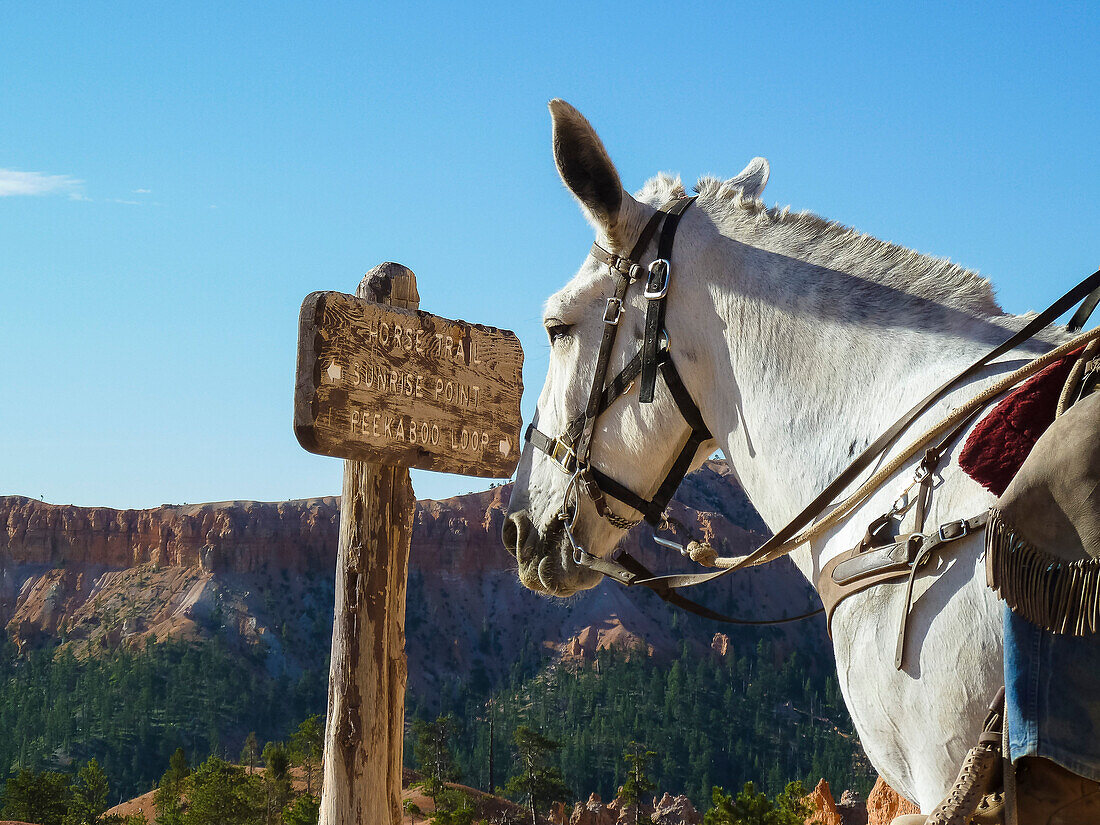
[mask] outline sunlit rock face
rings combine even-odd
[[[221,635],[237,646],[262,646],[271,672],[323,668],[331,636],[334,574],[338,539],[339,498],[327,497],[274,503],[246,501],[169,505],[139,511],[57,505],[17,496],[0,497],[0,619],[21,646],[61,639],[81,656],[165,638],[201,639]],[[517,581],[514,559],[503,550],[500,535],[511,487],[505,485],[440,501],[426,500],[417,503],[412,543],[406,623],[410,691],[431,697],[446,680],[472,677],[494,683],[526,648],[583,661],[608,646],[644,650],[647,655],[675,655],[681,643],[660,602],[649,591],[624,589],[611,581],[564,601],[529,593]],[[686,479],[671,512],[698,537],[716,543],[724,554],[746,553],[764,540],[763,526],[722,462],[712,461]],[[693,594],[709,606],[762,616],[777,616],[812,602],[811,590],[789,563],[779,562],[722,579]],[[644,525],[629,533],[622,546],[654,570],[686,569],[682,558],[654,545]],[[814,623],[780,629],[792,643],[827,646],[824,635]],[[733,647],[710,631],[699,642],[722,656]]]

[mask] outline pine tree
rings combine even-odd
[[[290,800],[292,789],[289,771],[290,762],[287,748],[281,743],[268,742],[264,747],[262,755],[265,763],[264,785],[266,790],[266,815],[265,822],[269,825],[274,825],[280,817],[282,810]]]
[[[445,787],[446,782],[458,780],[459,774],[454,762],[454,757],[448,742],[455,721],[448,715],[441,715],[432,723],[414,719],[413,731],[417,738],[414,748],[414,756],[424,779],[419,783],[425,794],[438,805],[438,799]]]
[[[253,825],[263,813],[264,807],[258,778],[249,777],[243,769],[212,755],[191,774],[187,782],[189,806],[182,818],[182,825]]]
[[[63,825],[94,825],[98,819],[108,808],[109,785],[107,777],[94,757],[81,769],[71,787],[71,799],[67,813],[63,820]]]
[[[180,798],[184,789],[184,783],[191,772],[186,755],[182,748],[177,748],[172,754],[169,760],[169,766],[160,780],[154,799],[156,814],[156,825],[181,825],[183,813]]]
[[[813,812],[813,807],[805,799],[806,795],[800,782],[788,783],[785,789],[774,801],[769,799],[766,794],[756,791],[754,783],[748,781],[736,798],[714,786],[712,793],[713,807],[704,814],[704,825],[802,825]]]
[[[291,735],[290,750],[294,763],[303,766],[306,780],[306,794],[312,794],[314,773],[319,768],[323,752],[324,729],[320,716],[315,714],[308,717],[300,723],[295,733]]]
[[[247,764],[249,775],[253,774],[256,761],[259,754],[259,745],[256,733],[252,730],[248,735],[243,746],[240,757],[240,763]]]
[[[649,774],[651,764],[656,757],[658,753],[646,749],[644,745],[632,740],[623,754],[623,758],[629,766],[627,778],[622,787],[622,799],[627,802],[635,804],[635,825],[639,823],[641,799],[643,795],[651,793],[656,790],[657,786],[652,780]]]
[[[550,756],[561,748],[559,743],[544,736],[524,724],[516,728],[513,738],[516,748],[518,773],[509,778],[504,789],[504,794],[528,801],[532,825],[537,825],[537,809],[541,803],[548,803],[556,797],[567,798],[571,795],[558,767],[549,765]]]
[[[6,819],[40,823],[44,825],[61,825],[68,810],[71,793],[69,778],[64,774],[44,771],[38,772],[22,769],[6,782],[3,795],[3,804],[0,808],[0,816]]]
[[[299,796],[283,810],[282,817],[285,825],[317,825],[319,813],[319,799],[311,794],[306,793]]]

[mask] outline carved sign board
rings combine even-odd
[[[299,442],[306,450],[324,455],[490,478],[509,478],[518,463],[523,352],[514,332],[439,317],[426,312],[382,305],[339,292],[315,292],[306,297],[301,309],[293,427]]]

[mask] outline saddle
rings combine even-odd
[[[1053,633],[1083,636],[1100,630],[1100,393],[1090,392],[1095,382],[1088,379],[1097,365],[1095,359],[1078,379],[1074,392],[1087,394],[1072,404],[1040,435],[990,513],[987,531],[987,582],[1013,610],[1035,624]]]

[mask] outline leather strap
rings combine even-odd
[[[582,464],[587,458],[603,392],[604,380],[616,336],[618,317],[613,324],[606,319],[615,301],[620,309],[630,282],[628,278],[622,276],[618,281],[614,294],[608,301],[603,332],[597,358],[595,370],[585,411],[585,415],[580,435],[575,446],[575,451]]]
[[[732,617],[712,610],[684,596],[672,588],[646,585],[663,600],[691,613],[711,620],[729,624],[753,626],[760,626],[787,623],[802,620],[820,614],[824,608],[819,608],[797,615],[768,620],[749,620]],[[599,560],[610,570],[613,565],[623,572],[604,573],[628,585],[653,579],[653,573],[630,554],[622,552],[616,561]],[[600,569],[594,565],[592,569]]]
[[[1100,301],[1100,288],[1093,290],[1084,300],[1067,325],[1067,330],[1072,333],[1080,331],[1084,326]]]
[[[587,470],[600,489],[606,494],[629,506],[643,515],[645,521],[655,526],[660,523],[664,507],[647,500],[636,494],[609,476],[591,465]]]
[[[525,432],[525,440],[559,464],[565,472],[572,473],[576,466],[576,456],[572,449],[565,440],[552,438],[536,428],[531,422]]]
[[[605,250],[596,243],[592,245],[589,254],[632,282],[646,275],[646,270],[637,263],[645,252],[669,207],[677,202],[671,200],[653,214],[639,235],[628,256],[625,258]]]
[[[645,499],[591,464],[585,467],[584,472],[596,486],[585,489],[600,511],[602,493],[616,499],[642,514],[645,521],[656,527],[662,523],[664,511],[685,476],[693,458],[702,444],[713,437],[703,420],[702,415],[683,383],[668,351],[658,355],[658,368],[680,413],[691,429],[685,442],[662,482],[650,500]],[[525,439],[554,460],[569,473],[577,467],[577,459],[563,439],[554,439],[530,424],[525,433]],[[624,389],[629,386],[632,373],[641,361],[637,355],[612,382],[608,390],[616,385]],[[623,530],[635,525],[609,511],[599,513]],[[605,391],[600,410],[604,409],[623,393]]]
[[[913,588],[917,574],[941,545],[961,539],[980,529],[984,528],[990,517],[988,511],[969,519],[958,520],[941,525],[936,533],[921,536],[920,546],[916,549],[916,555],[911,563],[900,620],[895,656],[895,668],[900,671],[903,665],[906,646],[908,622],[911,610]],[[915,537],[911,536],[908,541],[913,542]]]
[[[659,238],[657,259],[650,265],[645,294],[648,300],[643,341],[641,349],[641,362],[639,403],[651,403],[654,398],[657,363],[658,339],[664,329],[664,319],[667,293],[672,273],[671,262],[676,228],[683,213],[695,200],[695,196],[679,199],[670,206]]]
[[[898,581],[909,577],[911,583],[916,570],[927,562],[933,552],[945,544],[956,541],[983,528],[988,520],[988,511],[969,519],[944,523],[933,533],[910,533],[884,546],[870,548],[863,542],[826,563],[818,577],[817,589],[825,608],[827,630],[831,637],[831,620],[836,607],[846,598],[883,582]],[[906,616],[909,609],[910,589],[907,596]]]
[[[614,294],[608,299],[604,315],[604,327],[588,399],[584,413],[570,421],[561,436],[554,439],[530,424],[525,433],[525,439],[552,458],[567,472],[582,468],[580,483],[601,516],[622,529],[628,529],[638,523],[617,515],[606,505],[605,492],[639,511],[654,526],[659,524],[664,510],[679,484],[700,444],[711,437],[666,352],[659,354],[659,339],[663,329],[663,309],[650,319],[654,305],[663,308],[669,277],[668,263],[680,217],[696,197],[671,200],[653,214],[636,240],[629,256],[625,258],[594,244],[589,253],[619,275]],[[674,394],[678,404],[692,420],[692,432],[653,500],[647,501],[588,464],[596,418],[627,390],[637,374],[668,365],[676,387]],[[627,289],[645,270],[638,263],[659,227],[661,231],[658,246],[658,257],[647,281],[647,298],[656,276],[663,275],[659,299],[651,299],[647,311],[647,333],[636,357],[605,387],[605,378]]]
[[[703,420],[701,414],[682,381],[669,354],[666,353],[659,366],[661,374],[674,400],[681,415],[691,428],[689,435],[678,456],[652,499],[652,504],[663,512],[671,500],[686,474],[701,444],[711,439],[712,435]]]

